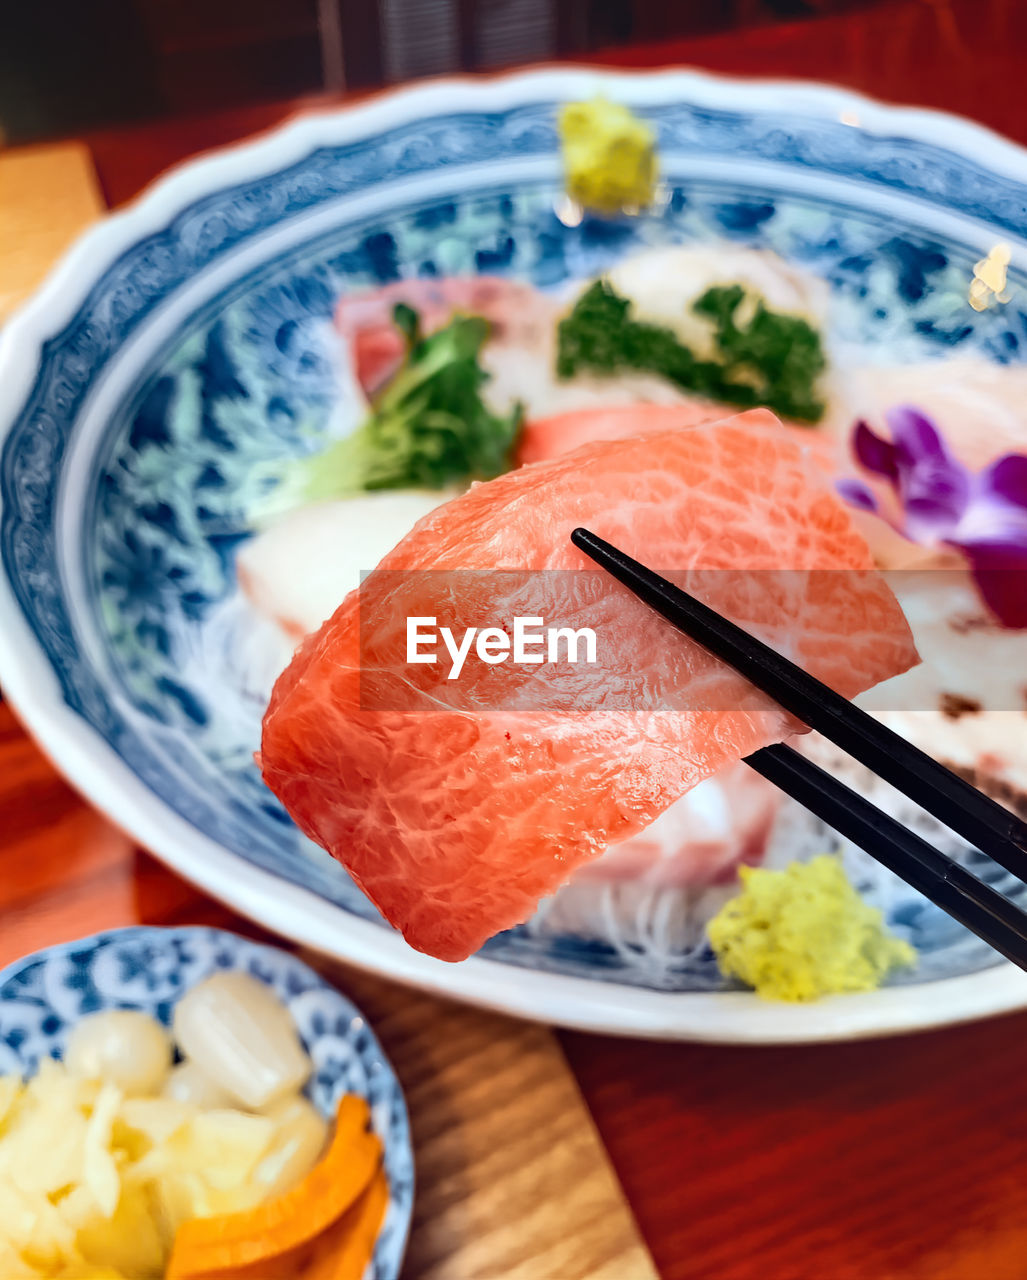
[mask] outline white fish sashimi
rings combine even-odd
[[[620,295],[630,299],[635,319],[668,327],[701,358],[715,357],[712,323],[694,313],[691,304],[713,286],[739,284],[751,295],[740,316],[760,296],[772,310],[800,316],[823,331],[831,304],[828,286],[821,279],[793,266],[774,253],[725,243],[697,247],[673,246],[648,249],[625,258],[606,273],[607,280]],[[654,375],[622,372],[611,378],[598,374],[579,374],[565,381],[555,375],[558,321],[591,282],[579,282],[563,298],[538,293],[532,303],[538,322],[491,342],[483,351],[483,363],[494,379],[484,393],[501,409],[520,397],[531,418],[576,410],[632,403],[673,404],[696,402],[697,397]],[[830,401],[835,397],[829,377],[822,388]]]
[[[922,661],[919,666],[885,682],[855,700],[895,731],[944,763],[980,775],[979,784],[1001,792],[1010,800],[1027,793],[1027,632],[1002,628],[988,615],[967,569],[896,574],[889,579],[910,625]]]
[[[1003,629],[988,615],[961,555],[944,548],[921,547],[902,538],[875,516],[859,515],[858,522],[881,568],[899,570],[890,580],[911,626],[922,664],[857,699],[893,729],[944,763],[976,774],[978,782],[1012,803],[1027,791],[1027,632]],[[978,471],[1005,453],[1027,453],[1027,365],[998,365],[973,354],[913,365],[862,367],[844,372],[840,377],[846,411],[827,426],[847,446],[854,422],[863,417],[881,434],[886,434],[885,413],[896,405],[915,405],[935,422],[948,446],[965,466]]]
[[[696,786],[635,837],[609,847],[603,856],[579,869],[575,880],[634,881],[654,886],[702,887],[730,880],[740,862],[762,862],[781,801],[781,792],[740,761]]]
[[[830,304],[829,288],[823,280],[797,268],[769,250],[759,250],[723,243],[653,249],[625,258],[608,272],[608,281],[621,296],[632,299],[634,318],[671,328],[699,358],[715,357],[711,322],[692,311],[691,303],[716,286],[741,285],[752,297],[752,306],[758,294],[771,310],[800,316],[820,330],[825,326]]]
[[[295,510],[244,545],[237,558],[237,577],[244,593],[258,611],[275,621],[293,642],[297,642],[332,615],[347,594],[359,586],[362,572],[370,571],[410,531],[416,522],[455,495],[448,491],[399,490],[374,493],[317,503]]]
[[[967,466],[978,470],[1002,454],[1012,452],[1027,453],[1027,365],[999,365],[978,356],[962,356],[918,365],[855,368],[838,375],[844,413],[833,416],[829,427],[848,441],[854,422],[863,417],[882,432],[886,410],[899,405],[915,405],[935,421],[954,453]]]

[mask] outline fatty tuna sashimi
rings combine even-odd
[[[374,711],[361,707],[362,672],[374,671],[395,616],[361,631],[361,593],[352,593],[319,631],[307,639],[275,686],[264,724],[261,763],[265,780],[303,830],[337,857],[385,916],[416,948],[452,962],[467,957],[494,933],[524,920],[581,865],[646,826],[688,790],[750,752],[795,731],[784,713],[661,621],[605,577],[605,595],[589,601],[602,614],[610,641],[633,654],[640,673],[672,644],[680,688],[698,681],[708,696],[708,710],[612,709],[574,715],[544,709],[476,712],[436,704],[419,711]],[[655,567],[667,570],[850,570],[779,576],[776,593],[752,594],[752,576],[732,598],[729,584],[740,576],[720,573],[727,597],[707,596],[848,697],[909,667],[917,658],[903,614],[873,566],[866,544],[802,447],[762,410],[717,423],[591,445],[476,487],[423,519],[379,565],[382,570],[593,569],[568,538],[582,524]],[[410,591],[395,605],[403,614],[426,613],[431,602]]]

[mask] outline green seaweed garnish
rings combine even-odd
[[[612,374],[625,370],[653,373],[692,393],[741,407],[765,406],[786,418],[815,424],[826,409],[815,384],[827,365],[818,331],[803,318],[770,310],[761,299],[756,299],[748,318],[739,322],[738,311],[748,294],[741,285],[711,287],[692,304],[692,311],[710,321],[717,359],[700,359],[667,327],[633,319],[630,300],[622,297],[602,278],[589,287],[559,326],[557,374],[566,379],[583,370]]]
[[[394,322],[406,341],[406,354],[400,368],[375,399],[365,422],[353,433],[302,464],[304,498],[309,501],[331,498],[355,492],[412,487],[440,490],[454,483],[493,478],[510,468],[513,447],[524,417],[520,404],[505,415],[494,414],[483,401],[480,390],[488,377],[478,359],[489,334],[489,322],[478,316],[455,315],[442,329],[423,337],[417,312],[402,302],[393,309]]]

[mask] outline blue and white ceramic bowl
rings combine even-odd
[[[290,1012],[315,1069],[306,1093],[326,1118],[333,1117],[339,1097],[347,1091],[368,1099],[374,1128],[382,1140],[391,1197],[366,1280],[397,1280],[410,1226],[414,1189],[414,1167],[407,1113],[402,1090],[376,1038],[354,1005],[310,968],[288,953],[214,928],[129,927],[39,951],[0,972],[0,1074],[33,1074],[43,1057],[62,1057],[71,1030],[81,1016],[116,1007],[140,1010],[170,1026],[176,1001],[197,983],[217,971],[242,970],[267,983]]]
[[[915,939],[924,958],[918,979],[878,992],[796,1009],[767,1005],[722,985],[701,948],[654,972],[642,951],[559,929],[516,929],[461,966],[448,966],[413,952],[382,923],[336,863],[300,836],[261,781],[252,760],[267,689],[250,660],[251,623],[240,623],[233,557],[250,532],[268,465],[313,448],[330,432],[335,381],[330,316],[339,293],[405,276],[476,272],[507,273],[550,287],[592,273],[639,245],[722,240],[770,248],[826,278],[836,298],[836,343],[915,360],[952,348],[1021,361],[1027,332],[1021,264],[1027,261],[1027,155],[984,130],[941,115],[892,109],[824,87],[736,82],[683,73],[632,75],[553,70],[478,83],[452,80],[386,96],[357,109],[303,119],[259,141],[191,163],[158,184],[140,203],[91,231],[0,339],[0,681],[52,758],[95,803],[185,876],[275,930],[332,954],[430,989],[563,1024],[653,1036],[749,1041],[824,1039],[926,1026],[1027,1005],[1027,980],[919,901],[899,892],[887,913]],[[600,91],[639,108],[657,128],[668,199],[646,217],[565,225],[552,212],[560,186],[555,107]],[[1012,246],[1014,302],[973,316],[965,304],[966,281],[997,238]]]

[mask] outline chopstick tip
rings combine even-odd
[[[592,558],[604,562],[600,559],[612,549],[606,542],[596,534],[584,527],[577,527],[571,532],[570,539],[573,544]]]

